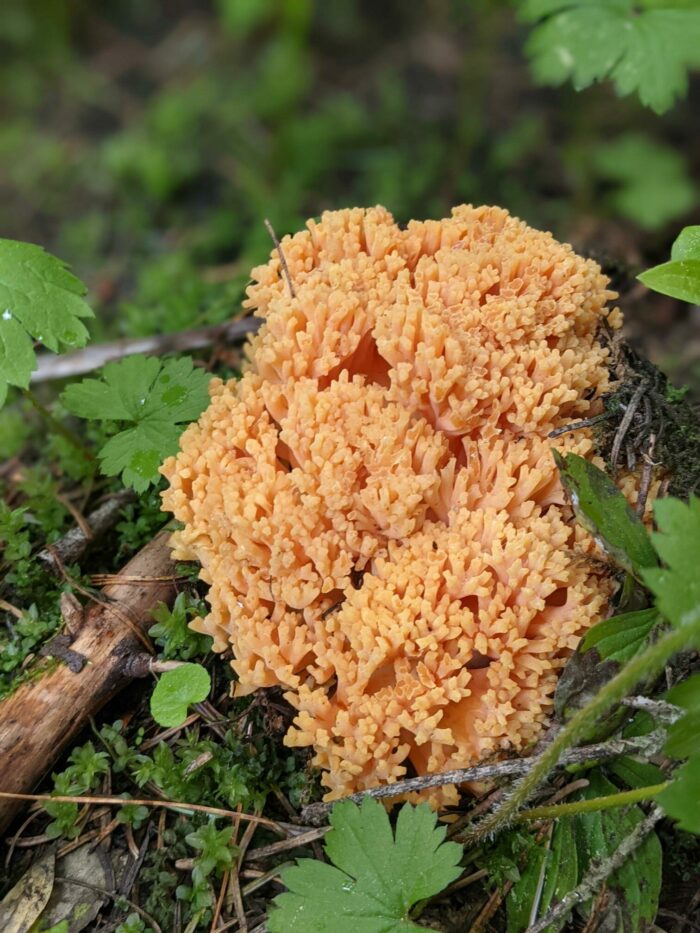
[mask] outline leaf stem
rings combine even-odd
[[[645,650],[631,659],[611,680],[606,683],[592,700],[572,717],[551,743],[533,763],[530,770],[496,809],[459,837],[459,841],[472,844],[505,828],[515,817],[517,813],[558,762],[563,752],[585,739],[599,718],[630,693],[641,679],[658,676],[670,658],[700,636],[700,605],[684,617],[683,624],[670,630]]]
[[[527,822],[548,819],[555,819],[566,816],[572,816],[584,813],[596,812],[622,806],[634,804],[641,801],[652,799],[659,793],[668,787],[671,782],[667,781],[661,783],[633,789],[627,791],[599,797],[572,801],[562,804],[536,807],[519,812],[516,818],[518,822]]]
[[[22,390],[22,394],[32,405],[53,430],[59,434],[73,446],[80,451],[83,456],[89,461],[94,461],[94,455],[77,435],[50,412],[42,403],[31,389],[27,388]]]

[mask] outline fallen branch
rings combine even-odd
[[[286,835],[281,823],[255,814],[248,814],[238,811],[184,802],[145,798],[128,798],[110,795],[68,795],[13,793],[0,791],[0,800],[18,800],[40,802],[71,803],[122,807],[126,804],[151,808],[159,808],[188,813],[198,812],[213,816],[223,817],[230,820],[237,819],[265,826],[281,835]]]
[[[233,342],[244,338],[258,329],[262,322],[259,318],[245,317],[224,324],[167,334],[159,334],[142,338],[130,338],[90,346],[85,349],[63,354],[42,353],[37,356],[37,367],[31,377],[31,384],[77,376],[99,369],[108,362],[139,353],[160,354],[188,351],[209,346],[220,341]]]
[[[528,928],[526,933],[541,933],[557,921],[565,918],[576,905],[585,902],[591,898],[608,878],[623,865],[632,853],[640,846],[659,820],[663,817],[663,811],[655,805],[649,815],[639,823],[613,854],[599,863],[595,863],[580,884],[557,903],[539,920]]]
[[[90,544],[98,539],[116,523],[124,506],[135,499],[133,490],[125,489],[112,496],[90,514],[86,519],[90,534],[86,534],[86,529],[79,526],[73,528],[47,548],[39,552],[38,557],[53,573],[60,574],[61,566],[78,562]]]
[[[133,678],[132,658],[143,653],[142,639],[152,622],[150,612],[159,602],[172,603],[176,590],[175,567],[171,560],[167,532],[161,532],[126,565],[123,573],[130,578],[139,577],[150,580],[139,585],[121,583],[118,578],[103,589],[99,600],[87,609],[70,645],[71,651],[85,659],[80,671],[74,673],[63,664],[46,669],[46,661],[38,661],[27,673],[29,678],[0,703],[0,790],[6,793],[30,792],[50,768],[64,749],[73,742],[84,725],[112,696]],[[16,801],[5,798],[0,800],[0,831],[4,828],[16,813]]]
[[[468,782],[491,781],[521,777],[531,770],[534,759],[526,757],[476,765],[470,768],[453,770],[409,779],[376,787],[342,798],[358,803],[367,796],[378,800],[451,784],[457,785]],[[574,748],[561,756],[558,765],[563,766],[613,758],[618,756],[639,754],[650,756],[658,752],[667,738],[664,730],[656,730],[648,735],[626,739],[621,738],[602,743]],[[302,811],[302,820],[312,826],[319,825],[338,801],[311,804]]]

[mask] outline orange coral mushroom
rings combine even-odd
[[[276,251],[268,264],[255,269],[246,304],[265,320],[249,349],[250,364],[240,381],[212,382],[210,407],[182,436],[181,452],[162,467],[170,485],[163,502],[185,526],[173,537],[176,556],[201,562],[212,612],[196,626],[213,637],[216,651],[232,646],[241,690],[280,685],[297,713],[286,743],[313,747],[330,798],[407,776],[467,766],[491,754],[520,749],[535,741],[550,712],[558,673],[583,632],[605,614],[611,587],[584,558],[592,542],[570,519],[550,448],[590,455],[593,443],[583,430],[548,442],[552,429],[597,411],[597,397],[608,388],[607,353],[596,337],[602,318],[616,327],[620,313],[605,308],[614,295],[597,265],[497,208],[461,206],[443,221],[412,222],[402,231],[383,207],[330,212],[281,244],[295,292],[291,293]],[[433,794],[436,804],[455,801],[455,787]]]

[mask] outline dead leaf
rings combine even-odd
[[[55,854],[50,851],[34,862],[0,903],[0,929],[5,933],[27,933],[42,913],[50,898],[54,883],[55,865]]]

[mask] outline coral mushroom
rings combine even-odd
[[[403,231],[383,207],[330,212],[281,244],[290,279],[276,251],[268,264],[255,269],[246,304],[265,320],[249,348],[249,365],[240,381],[212,381],[210,407],[182,436],[180,453],[162,466],[170,485],[163,503],[184,524],[173,540],[177,558],[200,560],[212,612],[195,626],[213,637],[216,651],[232,647],[240,691],[279,685],[297,713],[285,741],[292,746],[312,746],[330,799],[405,776],[461,767],[533,743],[550,714],[558,673],[585,630],[605,614],[611,585],[587,558],[593,542],[571,521],[550,448],[591,456],[592,440],[584,430],[547,440],[552,429],[597,411],[597,397],[608,388],[607,351],[596,339],[602,319],[617,327],[619,312],[607,312],[608,282],[596,264],[498,208],[460,206],[444,221],[411,222]],[[454,803],[458,791],[453,786],[433,795],[433,803]]]

